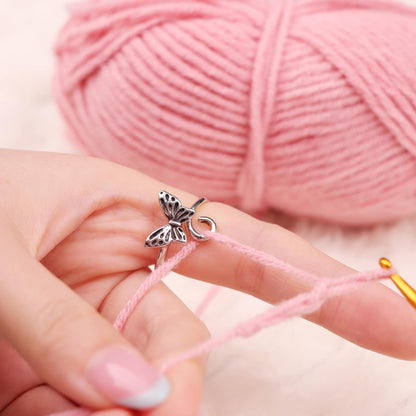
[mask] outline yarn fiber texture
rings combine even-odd
[[[70,7],[71,14],[56,43],[57,67],[54,83],[55,98],[64,117],[70,139],[88,153],[127,165],[174,186],[253,212],[271,208],[296,215],[318,218],[345,224],[364,225],[395,220],[416,211],[416,14],[413,8],[389,1],[362,0],[90,0]]]

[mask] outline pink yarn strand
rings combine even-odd
[[[279,2],[273,2],[265,24],[263,33],[258,47],[257,56],[253,68],[250,102],[250,139],[248,143],[247,158],[240,180],[240,190],[242,207],[247,210],[257,210],[263,206],[264,179],[265,173],[264,147],[275,100],[279,69],[293,8],[293,2]]]
[[[215,297],[217,297],[220,291],[221,291],[221,287],[219,286],[214,285],[214,286],[210,288],[210,289],[200,304],[195,311],[195,316],[200,317]]]
[[[238,242],[217,232],[206,232],[210,239],[225,245],[257,262],[285,272],[305,280],[314,285],[309,292],[302,293],[290,299],[283,301],[264,313],[237,325],[230,330],[220,335],[187,350],[173,358],[162,366],[161,371],[166,372],[175,365],[185,360],[207,353],[217,347],[237,337],[249,337],[266,328],[291,318],[311,313],[317,310],[324,302],[332,297],[346,294],[358,289],[368,283],[385,278],[396,272],[394,269],[380,269],[363,273],[357,273],[340,278],[331,278],[319,277],[295,267],[269,254]],[[186,245],[183,249],[152,272],[117,317],[114,326],[117,330],[121,331],[139,302],[147,292],[169,272],[197,248],[198,242],[192,241]],[[199,316],[207,306],[218,293],[219,287],[212,287],[197,310]]]
[[[377,270],[364,273],[357,274],[340,279],[324,279],[309,292],[300,294],[293,298],[282,302],[273,308],[256,317],[239,324],[222,335],[213,338],[187,350],[165,363],[160,370],[164,373],[179,363],[207,353],[211,351],[217,347],[238,337],[249,337],[270,326],[275,325],[283,321],[294,317],[303,316],[319,309],[323,303],[332,297],[346,294],[356,290],[368,283],[388,277],[393,272],[390,270]]]
[[[134,311],[139,302],[150,289],[154,286],[185,258],[195,250],[198,244],[196,241],[192,241],[187,244],[174,256],[166,261],[152,272],[146,279],[144,283],[141,285],[137,291],[120,312],[113,324],[114,328],[120,332],[122,331],[127,321]]]
[[[206,232],[206,234],[211,239],[227,246],[259,263],[278,269],[308,282],[313,283],[318,283],[321,279],[314,275],[289,264],[263,251],[256,250],[249,246],[238,242],[229,237],[217,232],[216,233]]]

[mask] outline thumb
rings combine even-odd
[[[133,346],[112,328],[111,324],[99,315],[95,309],[81,299],[68,287],[31,256],[20,242],[19,235],[10,222],[0,220],[0,262],[1,266],[0,281],[0,336],[4,337],[21,355],[44,381],[74,401],[88,407],[103,408],[116,404],[135,409],[145,409],[159,404],[169,395],[170,386],[166,378],[148,363]]]

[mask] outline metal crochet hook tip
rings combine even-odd
[[[394,283],[401,292],[412,306],[416,309],[416,291],[406,282],[401,277],[398,273],[391,275],[390,277]],[[392,266],[391,262],[386,258],[381,258],[379,261],[380,266],[385,269],[390,269]]]

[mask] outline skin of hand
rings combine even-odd
[[[97,378],[109,360],[114,360],[114,351],[139,362],[147,362],[154,368],[184,350],[206,339],[209,335],[204,326],[162,282],[152,289],[139,304],[121,335],[110,326],[118,313],[150,272],[148,268],[155,261],[158,250],[143,247],[146,236],[167,221],[156,198],[160,190],[166,190],[179,198],[184,206],[191,206],[199,197],[162,184],[133,170],[102,160],[85,157],[36,152],[0,150],[0,261],[2,265],[0,276],[0,416],[45,416],[51,413],[73,408],[77,404],[97,409],[94,416],[126,416],[136,414],[147,416],[196,416],[201,395],[206,357],[180,363],[167,373],[171,393],[159,406],[145,410],[128,410]],[[365,289],[345,296],[330,299],[318,311],[307,318],[363,347],[403,359],[416,359],[416,315],[403,298],[381,284],[369,284]],[[175,271],[181,274],[246,292],[271,303],[275,303],[309,289],[302,282],[268,267],[260,265],[212,241],[201,244]],[[269,253],[319,276],[334,277],[350,274],[353,270],[325,255],[294,234],[276,225],[265,223],[226,205],[210,202],[200,207],[197,214],[214,218],[221,232],[241,242]],[[167,255],[173,255],[181,246],[173,244]]]

